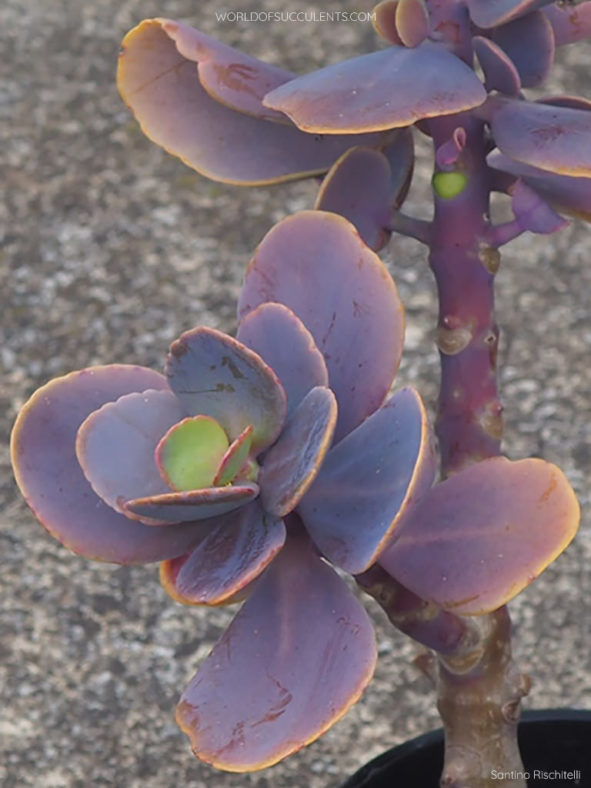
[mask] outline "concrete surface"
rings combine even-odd
[[[312,184],[253,190],[221,186],[202,179],[144,139],[119,99],[113,81],[120,37],[143,17],[159,15],[186,19],[229,43],[299,72],[371,49],[374,39],[370,24],[217,24],[214,11],[225,8],[208,0],[3,0],[0,7],[2,144],[0,152],[5,199],[0,215],[3,235],[0,261],[2,434],[6,437],[18,408],[37,386],[56,375],[97,362],[134,362],[160,368],[170,340],[196,323],[233,330],[234,302],[250,251],[277,218],[313,204]],[[382,614],[372,605],[381,657],[376,677],[360,703],[321,740],[271,770],[249,776],[220,774],[197,762],[172,718],[176,698],[231,616],[228,610],[185,609],[171,602],[157,583],[155,567],[122,568],[91,563],[72,555],[46,535],[16,493],[3,440],[2,463],[0,674],[0,784],[5,787],[221,788],[334,788],[355,768],[385,748],[438,724],[428,683],[411,665],[414,647],[386,626]],[[580,535],[567,553],[515,602],[516,651],[523,667],[535,676],[528,707],[567,705],[591,709],[589,473],[591,469],[590,341],[591,229],[576,222],[555,238],[523,237],[506,249],[498,281],[503,393],[508,417],[505,449],[512,458],[538,454],[561,465],[579,493],[586,517]],[[404,238],[388,253],[408,314],[408,343],[398,382],[418,384],[433,412],[438,373],[432,328],[436,313],[433,284],[420,247]],[[562,52],[551,89],[589,94],[590,43]],[[423,162],[408,211],[419,214],[425,210],[428,162]],[[371,2],[360,0],[321,7],[370,10]],[[273,1],[252,8],[296,8],[295,1]],[[235,11],[249,8],[246,0],[232,0]]]

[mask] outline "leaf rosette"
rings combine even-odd
[[[400,359],[404,326],[403,309],[394,283],[384,265],[345,218],[325,211],[306,211],[284,220],[261,242],[249,267],[240,303],[240,320],[237,339],[203,326],[184,333],[171,346],[164,375],[144,367],[116,364],[88,368],[53,380],[34,393],[19,415],[12,434],[12,457],[16,478],[29,505],[49,532],[74,552],[98,560],[120,563],[161,562],[161,582],[175,600],[188,604],[216,605],[246,599],[240,612],[186,691],[179,706],[178,719],[202,759],[234,772],[264,767],[319,736],[355,702],[372,676],[376,655],[372,626],[364,610],[323,557],[353,572],[365,569],[391,539],[410,500],[431,486],[436,468],[431,436],[421,400],[413,389],[403,389],[386,401]],[[231,709],[213,689],[221,681],[235,688]],[[273,733],[261,735],[271,720]]]

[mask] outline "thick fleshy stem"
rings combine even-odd
[[[474,620],[458,616],[443,610],[432,603],[422,599],[401,584],[376,563],[373,566],[355,578],[359,586],[377,601],[395,627],[421,644],[442,654],[455,655],[478,648],[481,638],[479,629]]]
[[[485,160],[486,153],[482,121],[470,115],[458,115],[431,120],[430,129],[436,150],[447,142],[460,125],[466,132],[466,144],[455,166],[456,172],[464,177],[464,186],[450,197],[434,176],[435,207],[430,258],[439,293],[439,323],[437,339],[441,360],[441,384],[436,428],[442,456],[442,474],[444,478],[473,463],[499,454],[503,427],[502,409],[497,388],[496,362],[499,333],[494,317],[493,281],[499,262],[498,251],[488,246],[490,185]],[[519,776],[523,769],[517,743],[517,726],[521,697],[528,692],[529,682],[517,669],[511,659],[509,615],[505,607],[477,620],[483,636],[479,645],[471,654],[462,653],[451,657],[439,653],[438,704],[445,730],[445,762],[441,785],[451,788],[485,788],[498,784],[497,774],[515,774],[515,779],[502,782],[512,788],[525,788],[525,780]]]
[[[445,729],[445,763],[440,785],[447,788],[487,788],[500,783],[508,788],[525,788],[524,772],[518,747],[517,734],[521,698],[528,693],[530,685],[529,678],[518,670],[511,657],[510,638],[511,625],[507,608],[503,607],[494,613],[475,619],[484,633],[479,648],[449,657],[439,653],[438,707]]]
[[[446,143],[456,128],[463,127],[467,133],[467,142],[456,164],[456,171],[465,177],[465,185],[460,192],[451,197],[442,196],[435,179],[435,207],[429,261],[435,276],[439,298],[439,321],[437,341],[441,359],[441,382],[436,429],[442,454],[442,472],[446,476],[474,462],[499,454],[503,428],[502,409],[497,390],[496,363],[499,332],[494,317],[494,299],[493,286],[495,263],[485,242],[489,225],[489,194],[482,123],[469,116],[458,115],[430,121],[435,148]],[[447,177],[454,173],[435,173]]]

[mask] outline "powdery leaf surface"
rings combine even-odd
[[[264,512],[257,500],[236,511],[216,519],[214,523],[206,522],[200,524],[199,538],[189,554],[162,563],[160,569],[160,580],[167,591],[175,600],[185,604],[200,604],[217,605],[227,602],[257,577],[273,559],[285,542],[286,533],[283,521]]]
[[[17,481],[27,502],[37,517],[53,536],[75,552],[93,559],[125,564],[163,560],[185,553],[195,537],[191,527],[187,525],[149,529],[115,511],[98,497],[84,476],[75,453],[76,433],[88,415],[105,404],[127,394],[148,389],[167,389],[166,378],[150,369],[128,365],[109,365],[85,369],[54,380],[37,390],[21,411],[13,429],[11,450]]]
[[[297,509],[320,551],[338,566],[353,574],[364,572],[386,546],[404,519],[406,513],[433,483],[436,470],[436,457],[424,407],[416,391],[408,387],[396,393],[381,409],[374,413],[330,451],[315,481]]]
[[[580,510],[576,497],[561,469],[541,459],[527,459],[511,462],[502,456],[483,461],[461,471],[432,489],[410,514],[394,543],[379,559],[380,564],[407,587],[422,597],[459,614],[476,615],[491,611],[508,602],[541,573],[569,544],[578,529]]]
[[[243,318],[263,302],[275,301],[285,304],[304,322],[325,358],[329,374],[329,385],[337,397],[339,412],[335,440],[339,439],[381,405],[390,387],[401,357],[404,325],[403,308],[395,284],[383,263],[362,241],[354,227],[340,215],[319,211],[303,211],[283,220],[268,233],[258,247],[249,265],[239,303],[239,317]]]
[[[372,626],[366,612],[337,574],[318,557],[305,537],[292,535],[260,580],[240,611],[182,695],[177,711],[177,721],[190,738],[195,755],[218,768],[238,772],[265,768],[315,739],[343,715],[359,697],[373,674],[377,654]]]
[[[367,132],[411,125],[419,119],[459,112],[479,105],[485,100],[486,94],[481,82],[467,65],[444,49],[429,42],[425,42],[412,49],[395,46],[332,65],[286,83],[272,91],[265,98],[264,105],[283,112],[290,117],[299,128],[314,133]]]
[[[181,54],[158,20],[144,20],[125,36],[122,46],[117,75],[118,86],[122,97],[138,121],[144,133],[153,141],[194,169],[212,179],[235,184],[265,184],[322,174],[352,144],[378,144],[379,135],[362,135],[356,141],[341,137],[322,138],[303,133],[296,128],[237,111],[212,98],[200,82],[196,64]],[[213,80],[210,73],[208,84],[211,90]]]

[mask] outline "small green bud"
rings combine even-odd
[[[438,172],[433,176],[432,183],[435,192],[441,199],[451,199],[459,195],[464,189],[468,181],[467,177],[464,173],[457,171],[451,172]]]

